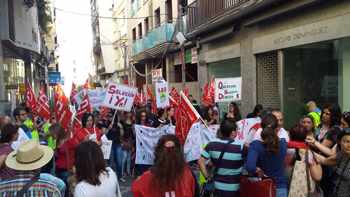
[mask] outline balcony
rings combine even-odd
[[[188,31],[191,32],[195,30],[204,24],[208,24],[212,22],[212,20],[219,18],[229,12],[237,10],[244,4],[250,1],[251,0],[196,0],[196,1],[189,5],[188,8]]]
[[[140,53],[145,52],[152,55],[152,56],[156,56],[160,53],[161,53],[164,48],[163,46],[172,42],[172,38],[174,31],[175,27],[174,24],[170,23],[165,23],[160,26],[152,30],[141,39],[134,41],[132,47],[133,56],[139,55]]]

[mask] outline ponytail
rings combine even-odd
[[[263,140],[263,144],[266,146],[266,150],[275,154],[278,154],[279,152],[279,137],[277,135],[276,130],[270,127],[265,127],[267,128],[264,128],[261,134],[262,140]]]

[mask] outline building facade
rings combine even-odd
[[[242,77],[242,95],[241,108],[244,115],[252,110],[255,104],[259,103],[267,107],[278,108],[285,112],[285,122],[287,127],[292,126],[305,110],[305,103],[311,100],[316,101],[321,106],[327,103],[339,103],[343,110],[350,110],[349,91],[350,77],[349,73],[350,67],[349,59],[350,43],[349,19],[350,1],[321,1],[315,0],[311,1],[249,0],[236,1],[232,0],[196,0],[187,6],[187,25],[188,31],[185,37],[196,43],[200,73],[199,82],[205,82],[212,77]]]
[[[169,82],[170,87],[174,87],[180,90],[187,87],[195,98],[199,99],[199,88],[197,66],[197,61],[191,56],[196,56],[196,50],[192,50],[191,46],[184,46],[180,37],[185,33],[186,27],[185,25],[186,19],[183,11],[184,9],[182,1],[170,0],[163,1],[157,0],[132,0],[130,3],[129,17],[134,18],[133,20],[129,20],[128,26],[129,44],[131,47],[130,64],[134,75],[133,79],[135,86],[141,89],[146,85],[150,86],[155,81],[152,81],[152,70],[161,69],[163,78]]]
[[[46,84],[47,65],[49,61],[49,55],[48,48],[46,47],[44,37],[45,33],[43,28],[46,22],[40,21],[45,14],[41,8],[43,1],[39,1],[7,0],[0,2],[0,112],[9,114],[10,111],[19,103],[24,101],[24,85],[25,81],[29,81],[36,92],[38,91],[40,86]]]

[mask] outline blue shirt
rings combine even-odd
[[[257,166],[258,167],[263,170],[264,174],[268,176],[273,178],[276,182],[277,188],[287,188],[288,184],[287,178],[285,174],[284,166],[284,162],[287,151],[287,143],[284,139],[280,139],[279,149],[279,153],[277,154],[266,151],[265,145],[259,140],[253,141],[250,145],[248,150],[248,154],[246,166],[247,171],[252,174],[255,174]]]
[[[243,147],[243,143],[232,142],[228,144],[228,140],[216,140],[211,142],[207,145],[202,153],[202,157],[206,158],[211,160],[216,168],[218,168],[217,173],[214,180],[215,189],[227,193],[231,193],[231,196],[238,196],[239,186],[239,182],[243,164],[242,153]],[[219,165],[218,159],[221,153],[225,148],[226,144],[228,146]]]

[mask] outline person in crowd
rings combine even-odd
[[[107,138],[110,140],[112,140],[112,151],[113,159],[118,178],[122,179],[121,178],[123,177],[122,170],[123,154],[123,152],[121,144],[121,138],[124,134],[124,129],[122,123],[120,123],[119,118],[119,116],[116,116],[112,126],[107,133]],[[123,181],[124,181],[124,179],[120,180]]]
[[[311,193],[318,192],[316,183],[320,181],[322,176],[322,170],[321,166],[314,157],[314,153],[308,146],[305,141],[308,136],[313,136],[314,134],[313,130],[314,124],[310,116],[306,116],[302,118],[303,125],[299,124],[291,129],[290,132],[291,141],[288,143],[288,147],[293,150],[292,154],[292,158],[287,166],[292,173],[291,175],[289,196],[307,196]]]
[[[6,166],[5,161],[7,157],[13,150],[11,147],[12,142],[17,140],[18,134],[18,127],[10,123],[8,123],[1,127],[0,146],[0,180],[6,179],[14,176],[15,175],[15,171],[11,169]]]
[[[222,197],[228,196],[232,197],[239,196],[239,177],[240,177],[243,164],[243,160],[242,156],[243,150],[243,144],[233,141],[237,135],[237,124],[229,119],[221,121],[219,132],[220,132],[220,139],[210,142],[204,149],[198,162],[201,172],[204,176],[206,180],[213,178],[214,182],[215,190],[217,196]],[[207,170],[206,163],[209,159],[212,162],[215,168],[217,169],[215,174],[211,175]],[[221,160],[218,159],[222,151],[223,156]]]
[[[96,127],[95,122],[95,118],[92,113],[84,113],[82,119],[82,128],[78,129],[75,135],[77,142],[83,142],[81,141],[91,140],[96,142],[99,144],[101,144],[102,131]]]
[[[13,116],[15,120],[15,124],[19,127],[18,130],[18,137],[16,141],[12,142],[11,146],[15,151],[19,146],[20,144],[30,139],[28,136],[32,134],[29,133],[31,132],[27,127],[23,126],[24,122],[24,121],[28,119],[26,110],[24,109],[26,108],[18,107],[16,108],[15,108],[13,112]]]
[[[288,180],[284,173],[285,172],[284,165],[284,161],[286,156],[287,150],[287,143],[284,138],[280,139],[277,134],[278,123],[277,119],[274,115],[270,114],[262,118],[262,124],[261,122],[262,129],[261,136],[261,140],[256,140],[251,143],[249,147],[248,152],[246,167],[247,171],[251,174],[255,174],[259,177],[267,176],[272,177],[275,181],[277,189],[276,194],[277,197],[287,197],[288,193]]]
[[[330,147],[334,144],[330,138],[331,138],[330,133],[328,132],[331,128],[335,126],[339,126],[341,121],[341,111],[340,107],[336,104],[332,105],[328,104],[323,108],[321,116],[321,122],[320,127],[316,130],[316,134],[317,140],[321,142],[323,144],[328,147]]]
[[[334,167],[334,172],[332,178],[327,181],[332,181],[331,195],[335,197],[345,197],[349,196],[350,192],[350,129],[347,128],[342,130],[342,131],[338,136],[338,145],[340,149],[336,154],[327,158],[317,154],[316,158],[321,164]]]
[[[46,164],[50,161],[53,156],[53,150],[47,146],[41,145],[35,140],[29,140],[19,145],[18,150],[10,153],[7,157],[6,162],[6,166],[16,171],[16,175],[9,179],[4,180],[0,182],[0,196],[46,196],[59,197],[64,196],[65,190],[65,185],[63,181],[49,174],[40,173],[40,169]]]
[[[167,116],[168,116],[167,118],[170,123],[170,124],[175,126],[176,124],[175,113],[175,109],[174,107],[171,107],[167,108]]]
[[[155,153],[154,165],[151,169],[147,171],[135,181],[132,185],[132,190],[134,197],[149,197],[178,196],[182,197],[189,196],[194,196],[195,192],[195,187],[196,181],[193,175],[189,166],[185,162],[183,150],[181,146],[180,142],[176,136],[168,134],[161,137],[158,142],[155,148]]]
[[[260,116],[260,114],[263,110],[263,106],[261,104],[257,104],[254,108],[253,112],[249,113],[247,116],[247,118],[255,118]]]
[[[170,123],[168,119],[167,118],[167,111],[164,109],[158,109],[157,116],[157,118],[155,122],[154,123],[153,127],[157,128],[160,127],[161,127]]]
[[[0,129],[5,125],[6,125],[12,122],[10,117],[8,116],[0,116]]]
[[[287,143],[289,140],[289,133],[283,128],[284,126],[283,117],[284,119],[283,113],[279,110],[272,110],[272,115],[274,115],[276,117],[277,121],[277,129],[276,127],[277,134],[280,139],[285,139]],[[258,129],[254,135],[254,140],[261,140],[261,134],[263,129],[261,128],[259,129]]]
[[[321,111],[317,106],[316,102],[314,101],[309,101],[306,105],[308,114],[307,115],[313,118],[314,123],[315,127],[318,127],[321,122]]]
[[[348,110],[347,112],[343,112],[341,119],[341,123],[340,127],[344,129],[347,128],[349,128],[350,126],[350,113]]]
[[[316,131],[316,140],[320,142],[321,144],[330,149],[334,148],[336,141],[335,141],[337,134],[339,131],[339,129],[334,129],[335,127],[339,127],[339,126],[341,122],[341,110],[338,104],[327,104],[322,110],[321,119],[321,123],[319,127]],[[325,166],[323,166],[323,176],[321,182],[321,186],[323,190],[326,197],[332,195],[331,192],[333,187],[332,182],[328,181],[330,180],[333,173],[333,169],[329,167]]]
[[[148,118],[146,110],[142,109],[140,109],[136,115],[136,124],[138,124],[144,126],[151,126],[148,120]]]
[[[207,125],[219,124],[218,123],[218,114],[214,111],[213,107],[209,106],[206,111],[206,113],[205,120]]]
[[[134,126],[133,114],[130,112],[125,112],[125,121],[122,122],[124,132],[121,138],[121,143],[123,155],[122,159],[121,168],[122,170],[120,180],[124,182],[125,182],[125,178],[124,180],[125,175],[126,175],[130,176],[131,174],[131,154],[134,148],[135,139],[134,130],[133,126]]]
[[[89,140],[81,143],[77,146],[75,154],[75,161],[77,184],[74,191],[74,197],[97,197],[101,196],[106,197],[121,197],[118,179],[114,171],[109,167],[107,167],[101,149],[97,143]]]
[[[58,123],[54,124],[50,127],[51,132],[55,133],[56,144],[55,155],[55,172],[57,177],[61,179],[68,185],[68,177],[73,173],[74,159],[74,152],[77,145],[78,144],[76,140],[73,136],[71,132],[71,130],[65,131]],[[67,195],[70,194],[68,190]]]
[[[47,145],[54,150],[55,150],[56,146],[55,134],[58,134],[56,133],[52,133],[57,130],[51,130],[51,133],[50,130],[51,125],[55,124],[57,123],[56,119],[54,115],[53,115],[49,118],[51,119],[47,121],[43,124],[42,129],[45,135],[47,141]]]
[[[242,119],[240,111],[238,106],[237,103],[233,102],[231,102],[228,107],[228,112],[224,114],[224,119],[230,119],[236,121],[238,121]]]

